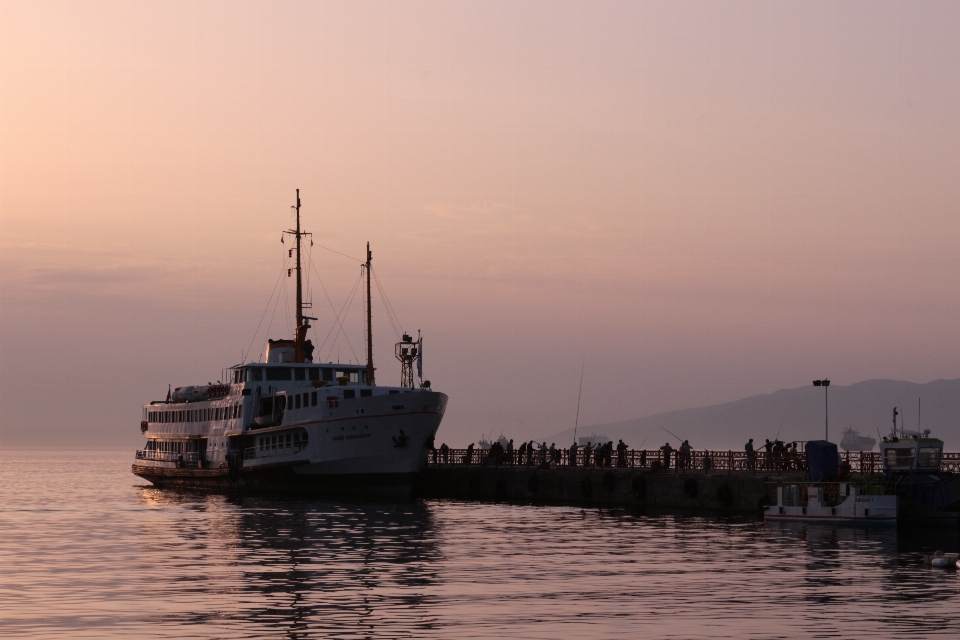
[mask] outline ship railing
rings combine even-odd
[[[438,466],[513,466],[536,467],[546,464],[553,467],[622,468],[655,470],[668,469],[683,473],[688,471],[743,472],[774,474],[807,473],[806,454],[802,451],[768,452],[762,449],[749,454],[744,451],[720,450],[694,450],[686,457],[675,449],[671,450],[668,457],[664,450],[640,450],[610,451],[598,461],[594,450],[586,457],[582,448],[578,448],[573,465],[569,449],[557,449],[552,452],[546,451],[544,462],[538,449],[521,454],[515,449],[512,455],[506,452],[495,459],[488,450],[451,448],[445,453],[439,448],[428,452],[428,464]],[[851,452],[840,453],[840,460],[844,468],[840,471],[855,475],[877,475],[883,473],[882,455],[878,452]],[[960,453],[942,453],[942,471],[960,472]]]
[[[183,453],[152,450],[137,450],[134,457],[138,460],[178,463],[177,464],[182,467],[187,468],[199,467],[200,459],[200,454],[196,452],[187,452]]]

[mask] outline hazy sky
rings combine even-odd
[[[826,375],[841,385],[875,377],[922,381],[960,377],[960,2],[680,2],[145,2],[0,2],[0,441],[9,445],[133,445],[139,441],[140,405],[176,386],[212,381],[251,348],[257,357],[266,337],[289,337],[291,300],[266,307],[290,246],[278,242],[300,187],[304,225],[316,235],[311,259],[338,311],[359,274],[358,264],[318,245],[360,258],[369,239],[377,272],[405,330],[425,332],[425,376],[451,397],[440,439],[460,445],[491,431],[523,439],[573,426],[582,357],[586,361],[580,424],[614,421],[799,386]],[[393,330],[375,298],[375,354],[381,383],[399,381]],[[363,358],[360,304],[356,299],[345,321],[348,336],[325,344],[321,357]],[[333,322],[331,307],[315,274],[309,284],[321,343]]]

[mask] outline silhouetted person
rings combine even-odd
[[[663,452],[663,459],[664,469],[670,469],[670,460],[673,449],[668,442],[664,446],[659,449]]]
[[[690,466],[692,448],[686,439],[684,441],[679,449],[678,462],[678,467],[680,467],[682,461],[682,467],[685,469]]]
[[[444,464],[449,464],[449,446],[444,443],[440,446],[441,458]]]
[[[772,456],[772,449],[774,444],[769,439],[765,439],[765,443],[763,447],[765,451],[765,462],[764,467],[768,469],[771,468]]]
[[[513,465],[514,461],[514,448],[513,439],[510,439],[507,445],[506,450],[509,460],[509,464]]]
[[[472,460],[474,448],[474,443],[470,443],[467,448],[466,453],[464,460],[465,464],[468,465],[472,464]]]
[[[585,468],[589,465],[590,461],[591,454],[593,450],[592,447],[592,443],[588,442],[584,447],[584,466]]]
[[[577,456],[578,446],[575,441],[571,446],[569,450],[569,457],[568,466],[574,467],[577,466]]]
[[[523,464],[525,456],[527,449],[527,442],[522,442],[518,450],[518,463]]]
[[[531,465],[533,461],[534,450],[535,446],[534,441],[531,440],[528,445],[527,450],[527,463],[526,461],[527,467]]]
[[[617,467],[626,467],[626,456],[627,446],[621,438],[618,442],[616,449],[617,449]]]
[[[747,463],[748,469],[752,471],[755,470],[755,454],[753,442],[752,437],[746,444],[744,448],[747,455]]]

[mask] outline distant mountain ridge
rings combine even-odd
[[[657,448],[669,440],[674,447],[677,443],[666,429],[685,439],[696,449],[741,449],[749,437],[762,444],[765,438],[774,439],[779,429],[781,440],[810,440],[824,438],[824,388],[811,386],[787,389],[717,405],[667,412],[621,422],[589,425],[578,428],[578,437],[596,433],[616,440],[622,438],[630,447],[639,447],[646,437],[644,448]],[[892,408],[899,407],[907,430],[917,430],[918,397],[921,405],[920,426],[944,441],[946,450],[960,450],[960,380],[938,380],[923,384],[892,380],[876,379],[845,386],[833,384],[829,387],[829,439],[838,444],[843,430],[851,426],[862,434],[877,438],[877,433],[887,435],[892,427]],[[573,440],[573,428],[547,437],[547,441],[568,446]]]

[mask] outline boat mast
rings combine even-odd
[[[300,223],[300,210],[301,202],[299,196],[299,189],[296,189],[296,226],[294,234],[296,238],[296,328],[295,339],[294,362],[299,363],[304,362],[304,344],[307,331],[310,326],[303,314],[302,285],[301,256],[301,239],[302,233]]]
[[[367,313],[366,321],[367,323],[367,381],[369,385],[374,386],[373,348],[372,343],[372,320],[371,297],[371,269],[372,253],[370,249],[370,243],[367,241],[367,257],[365,265],[367,290],[366,291]]]

